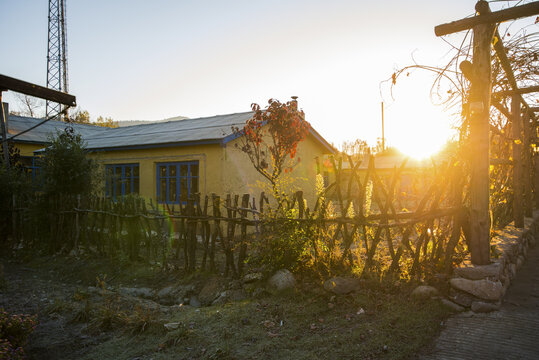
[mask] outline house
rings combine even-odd
[[[175,204],[185,201],[189,193],[209,194],[214,193],[221,195],[250,193],[257,196],[262,190],[257,184],[265,179],[256,171],[246,155],[236,145],[240,141],[234,133],[232,127],[243,127],[246,121],[252,117],[253,112],[245,112],[232,114],[138,125],[116,128],[102,128],[90,125],[70,124],[84,139],[91,154],[105,169],[105,196],[116,198],[134,193],[161,203]],[[312,127],[307,137],[298,145],[297,156],[302,159],[293,169],[293,187],[303,190],[305,198],[310,202],[314,200],[315,192],[315,178],[318,171],[316,159],[335,152],[332,146]],[[30,157],[32,152],[46,146],[49,135],[70,125],[57,121],[50,121],[17,138],[14,144],[21,149],[21,155]],[[11,115],[9,119],[9,134],[17,134],[41,120]]]

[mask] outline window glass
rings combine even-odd
[[[188,176],[188,165],[182,165],[184,164],[180,165],[180,176],[185,177],[183,176]]]
[[[177,179],[175,178],[170,178],[169,181],[169,202],[177,203]]]
[[[139,164],[117,164],[113,165],[107,165],[105,171],[106,179],[106,196],[116,200],[120,197],[130,194],[139,192]]]
[[[186,162],[165,163],[157,164],[157,197],[159,202],[164,203],[185,203],[188,199],[189,195],[199,192],[198,176],[199,174],[199,166],[198,161],[188,161]]]

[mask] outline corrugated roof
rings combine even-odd
[[[87,149],[95,151],[129,148],[141,148],[159,146],[176,146],[209,143],[217,143],[224,144],[236,137],[231,127],[242,128],[252,116],[253,112],[247,112],[191,119],[187,119],[136,125],[116,128],[105,128],[92,125],[76,124],[69,124],[52,120],[16,138],[20,141],[43,143],[47,142],[48,136],[70,125],[83,137],[87,144]],[[14,134],[27,129],[41,121],[40,119],[29,118],[11,115],[9,122],[9,134]],[[331,152],[335,150],[311,127],[311,134]]]
[[[30,131],[17,137],[15,141],[21,142],[36,143],[44,144],[48,142],[50,136],[54,136],[59,131],[63,131],[66,127],[71,126],[75,129],[76,132],[81,134],[83,138],[88,138],[99,134],[103,134],[111,129],[91,125],[71,123],[67,123],[60,121],[51,120]],[[8,123],[8,138],[21,132],[37,124],[44,120],[35,118],[12,115],[10,113]]]
[[[200,118],[179,120],[147,124],[136,125],[112,129],[105,134],[94,135],[85,139],[88,144],[87,149],[97,149],[118,148],[138,146],[148,146],[162,144],[171,144],[201,142],[220,142],[227,137],[233,135],[232,126],[243,127],[246,121],[252,117],[253,112],[248,112],[244,113],[240,113]]]

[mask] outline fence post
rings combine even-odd
[[[491,42],[495,27],[491,24],[482,24],[473,27],[473,77],[471,85],[469,98],[470,116],[471,170],[470,193],[470,216],[471,232],[470,247],[472,263],[479,265],[490,263],[490,225],[489,198],[489,117],[491,90]]]
[[[513,168],[513,212],[514,226],[522,229],[524,225],[523,200],[523,188],[522,184],[523,180],[522,157],[522,120],[520,115],[521,111],[520,100],[519,95],[513,94],[511,100],[511,110],[512,132],[513,141],[512,142]]]
[[[523,158],[524,164],[523,168],[524,176],[524,184],[523,182],[524,190],[524,213],[526,217],[533,217],[533,209],[532,170],[532,162],[531,143],[531,139],[532,127],[530,123],[530,114],[526,112],[523,119],[524,141],[524,149]]]
[[[79,193],[77,196],[77,208],[75,211],[75,242],[74,246],[76,255],[78,256],[79,252],[79,247],[78,249],[79,244],[80,228],[80,221],[79,216],[80,218],[79,212],[81,200],[81,197]]]

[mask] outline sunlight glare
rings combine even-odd
[[[389,145],[395,147],[405,154],[416,159],[425,159],[439,152],[446,143],[453,133],[451,126],[451,122],[450,115],[443,111],[442,107],[434,105],[431,103],[427,89],[428,84],[417,82],[406,81],[395,95],[395,102],[391,104],[388,108],[386,120],[386,138]]]

